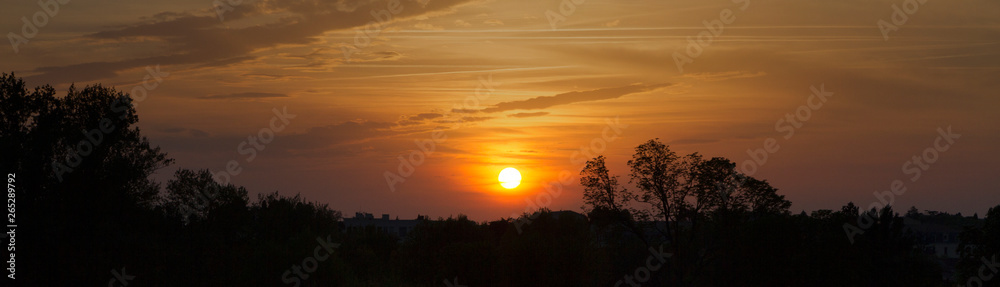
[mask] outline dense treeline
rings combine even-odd
[[[22,80],[4,73],[0,79],[0,170],[15,174],[17,223],[19,227],[16,237],[16,279],[27,286],[123,286],[121,279],[134,286],[280,286],[282,272],[312,253],[318,237],[339,236],[340,214],[318,204],[305,202],[302,198],[268,194],[251,203],[245,189],[215,182],[207,171],[180,170],[164,187],[148,178],[153,172],[172,163],[164,152],[150,144],[135,125],[138,120],[130,96],[99,85],[78,89],[72,87],[64,97],[57,97],[49,85],[29,91]],[[327,271],[314,273],[309,280],[315,284],[332,284],[344,278],[332,272],[334,264],[323,264]]]
[[[911,211],[902,217],[890,207],[865,211],[850,203],[840,209],[791,214],[789,202],[765,181],[741,174],[727,158],[704,158],[698,154],[679,156],[655,138],[639,146],[628,164],[630,189],[606,165],[603,157],[592,158],[581,172],[585,214],[543,210],[518,217],[478,223],[463,217],[423,221],[403,239],[371,229],[345,233],[340,213],[297,196],[265,193],[252,200],[244,188],[215,181],[207,170],[178,170],[166,184],[149,180],[149,175],[173,163],[166,153],[151,145],[136,126],[138,119],[128,95],[100,85],[71,90],[62,98],[49,86],[29,90],[13,74],[0,77],[0,168],[5,173],[16,173],[18,226],[16,267],[18,282],[34,286],[124,286],[122,279],[135,286],[796,286],[954,286],[931,255],[925,254],[918,238],[904,227],[904,218],[946,220],[967,227],[962,234],[962,255],[955,283],[982,282],[982,286],[1000,286],[1000,281],[983,278],[984,263],[1000,252],[1000,205],[982,219]],[[860,233],[844,224],[863,227]]]

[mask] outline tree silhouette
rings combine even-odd
[[[633,218],[628,214],[636,214],[641,219],[653,214],[663,224],[655,224],[644,227],[627,228],[640,236],[647,245],[651,245],[641,230],[651,228],[662,232],[673,252],[672,262],[673,282],[677,284],[694,281],[697,273],[720,249],[723,242],[714,237],[706,237],[701,231],[707,221],[714,230],[733,230],[747,218],[746,214],[767,215],[786,215],[791,204],[765,181],[756,179],[736,171],[734,163],[724,158],[703,159],[697,152],[681,157],[655,138],[636,147],[635,153],[629,161],[631,182],[637,186],[641,193],[637,197],[620,186],[616,176],[611,176],[605,165],[605,159],[602,155],[587,162],[581,173],[581,184],[584,188],[584,202],[592,209],[591,216],[629,221]],[[650,205],[650,209],[622,212],[635,199]],[[640,226],[635,222],[624,222],[625,227]]]
[[[620,212],[625,210],[630,202],[636,197],[618,183],[618,176],[611,176],[605,164],[605,156],[599,156],[586,162],[584,169],[580,173],[581,177],[580,182],[584,189],[583,195],[585,204],[592,210],[606,210],[614,212]]]
[[[135,246],[128,235],[134,230],[149,230],[157,225],[152,208],[157,201],[158,185],[147,178],[156,170],[173,162],[157,147],[152,147],[136,126],[138,119],[129,96],[111,88],[95,85],[79,90],[71,86],[64,97],[56,97],[54,89],[49,86],[38,87],[29,93],[23,80],[5,72],[0,78],[0,116],[3,128],[0,132],[0,161],[7,172],[16,172],[20,180],[18,197],[20,224],[33,230],[25,234],[17,249],[24,254],[33,254],[22,258],[23,277],[40,279],[41,285],[54,284],[61,277],[45,276],[46,270],[65,270],[64,278],[88,279],[98,283],[110,275],[109,271],[138,256],[139,252],[123,246]]]
[[[149,179],[151,173],[173,162],[161,150],[151,145],[136,126],[139,120],[128,95],[100,85],[69,89],[63,98],[47,85],[30,90],[11,73],[0,75],[0,169],[17,174],[18,224],[18,256],[18,276],[35,286],[105,285],[114,275],[109,270],[135,276],[133,286],[286,286],[291,272],[310,263],[308,278],[302,277],[299,286],[439,286],[457,281],[468,286],[632,286],[640,271],[649,271],[642,286],[944,286],[941,269],[926,253],[890,206],[863,211],[851,202],[837,211],[826,210],[790,215],[790,202],[766,181],[740,173],[732,161],[719,157],[706,159],[696,152],[681,157],[656,138],[639,145],[628,162],[631,191],[610,170],[603,155],[588,161],[580,174],[586,216],[574,212],[541,210],[515,218],[478,223],[463,217],[423,221],[404,238],[371,228],[360,231],[344,231],[341,213],[297,195],[259,194],[252,203],[245,188],[216,182],[208,170],[179,169],[163,186]],[[959,281],[980,279],[984,286],[998,286],[999,279],[987,279],[981,275],[982,261],[1000,253],[1000,209],[997,205],[982,221],[942,212],[920,213],[912,207],[906,220],[935,220],[951,224],[974,223],[963,234]],[[309,261],[321,240],[341,243],[330,256]],[[660,245],[672,254],[660,268],[645,269]],[[845,239],[843,225],[866,222],[852,240]]]
[[[166,195],[164,199],[164,207],[177,214],[186,222],[194,220],[205,220],[213,216],[220,216],[224,211],[236,209],[246,209],[248,202],[247,190],[230,184],[223,186],[214,180],[210,171],[206,169],[197,172],[186,169],[180,169],[175,172],[175,178],[169,181],[166,187]]]
[[[1000,262],[1000,204],[989,210],[981,226],[971,226],[960,234],[961,241],[959,247],[961,260],[958,266],[958,283],[969,284],[968,286],[977,286],[981,282],[981,286],[1000,286],[1000,274],[997,270],[996,262]]]

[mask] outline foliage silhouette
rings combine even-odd
[[[18,223],[25,232],[18,233],[18,276],[35,286],[106,285],[114,270],[136,277],[129,283],[138,286],[297,286],[285,279],[327,241],[340,244],[327,259],[316,259],[315,269],[298,286],[584,286],[662,286],[947,286],[940,265],[924,252],[918,238],[905,227],[904,220],[935,220],[969,226],[962,236],[963,250],[958,282],[978,275],[981,258],[1000,253],[1000,206],[992,209],[983,220],[938,212],[923,214],[914,208],[902,218],[889,207],[863,211],[850,202],[837,211],[823,210],[791,215],[789,202],[767,182],[738,172],[733,162],[724,158],[705,158],[696,153],[681,157],[655,138],[638,146],[628,164],[633,191],[625,187],[600,156],[588,162],[580,173],[586,214],[544,209],[515,218],[478,223],[463,217],[423,221],[404,238],[369,228],[346,232],[341,213],[321,204],[275,192],[259,194],[254,202],[243,187],[215,182],[208,170],[180,169],[163,185],[148,178],[174,161],[148,141],[136,126],[139,120],[129,95],[100,85],[71,89],[61,98],[50,85],[28,90],[23,81],[12,74],[0,75],[0,169],[18,174]],[[648,279],[637,276],[651,261],[651,250],[662,247],[673,254],[661,268],[648,269]],[[846,238],[842,225],[863,220],[872,224],[852,242]],[[1000,280],[991,280],[983,286],[996,286]]]

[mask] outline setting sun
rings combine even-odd
[[[509,167],[502,170],[499,174],[498,179],[502,187],[509,189],[512,189],[516,187],[520,184],[522,178],[520,173],[516,168]]]

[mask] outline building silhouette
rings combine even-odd
[[[344,218],[345,233],[363,232],[370,230],[375,232],[379,232],[398,236],[401,240],[421,222],[426,220],[426,216],[418,215],[416,219],[408,220],[390,219],[390,214],[382,214],[381,218],[376,218],[370,213],[357,212],[353,218]]]

